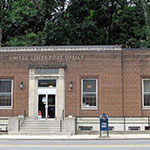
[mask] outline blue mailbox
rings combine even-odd
[[[100,137],[101,135],[102,130],[103,131],[107,131],[107,136],[109,136],[109,130],[108,121],[108,117],[104,112],[100,117]]]

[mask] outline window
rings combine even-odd
[[[150,79],[143,79],[143,107],[150,107]]]
[[[38,80],[38,87],[50,87],[53,88],[51,87],[56,87],[56,80]]]
[[[97,106],[97,80],[95,79],[83,79],[82,82],[82,108],[96,108]]]
[[[4,80],[0,80],[0,107],[11,107],[12,105],[12,80],[6,80],[2,79]]]

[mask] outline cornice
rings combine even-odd
[[[111,51],[118,50],[118,51],[122,50],[121,46],[119,45],[96,45],[86,46],[82,45],[84,46],[41,46],[25,47],[0,47],[0,52],[36,52],[51,51]]]

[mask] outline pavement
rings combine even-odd
[[[108,138],[106,135],[102,135],[101,138],[99,134],[92,135],[86,134],[70,135],[15,135],[1,134],[0,136],[0,140],[135,140],[139,139],[139,140],[143,139],[147,139],[150,140],[150,134],[110,134]]]

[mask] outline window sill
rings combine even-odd
[[[9,109],[13,109],[13,107],[11,105],[10,107],[4,106],[0,106],[0,110],[5,109],[5,110],[7,109],[11,110]]]
[[[81,110],[98,110],[98,108],[96,107],[82,107]]]
[[[144,110],[150,110],[150,106],[146,107],[141,108]]]

